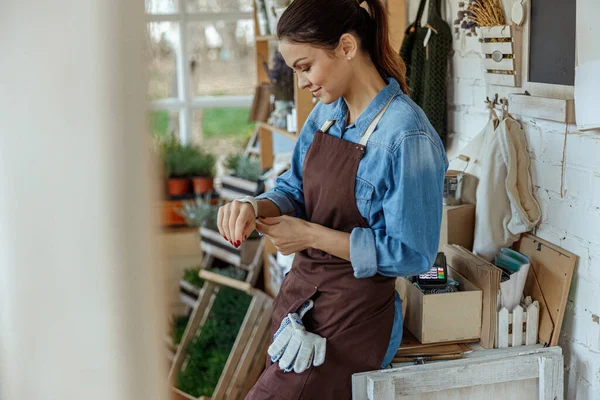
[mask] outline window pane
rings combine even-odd
[[[254,25],[252,19],[235,21],[197,22],[188,24],[189,44],[188,50],[191,72],[190,81],[192,96],[219,95],[252,95],[256,77],[256,69],[254,53]]]
[[[177,12],[177,0],[145,0],[145,9],[147,13],[154,14],[160,14],[173,13]]]
[[[179,138],[179,111],[159,110],[150,110],[148,113],[148,129],[151,135],[156,138],[165,139],[173,135]]]
[[[224,154],[236,151],[246,144],[253,132],[255,123],[248,123],[250,111],[249,107],[225,107],[221,108],[212,108],[199,110],[195,110],[193,114],[193,141],[201,144],[216,154]]]
[[[148,23],[147,51],[149,52],[147,60],[149,73],[148,90],[148,96],[150,100],[154,100],[166,98],[178,98],[177,85],[177,70],[176,65],[177,52],[180,48],[179,33],[179,24],[171,22]]]
[[[213,13],[234,11],[251,12],[253,9],[253,0],[186,0],[187,8],[188,12],[213,12]]]

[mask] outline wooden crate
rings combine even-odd
[[[215,400],[225,399],[230,400],[243,399],[257,380],[264,367],[269,339],[268,334],[272,310],[272,299],[263,292],[252,288],[250,284],[203,270],[198,275],[206,281],[196,303],[169,373],[169,381],[173,388],[174,398],[189,400],[195,398],[175,388],[177,376],[183,366],[187,353],[187,349],[196,335],[200,332],[208,317],[216,295],[221,287],[229,287],[247,293],[252,299],[233,346],[214,392],[210,399]],[[204,395],[201,399],[207,399]]]
[[[203,268],[210,268],[215,258],[222,260],[230,264],[248,271],[246,281],[253,286],[255,285],[263,263],[263,252],[264,242],[263,238],[248,239],[238,248],[236,248],[223,238],[219,232],[214,230],[202,227],[200,230],[200,247],[204,253],[203,264]]]

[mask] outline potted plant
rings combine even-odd
[[[261,193],[264,189],[264,183],[261,178],[260,164],[258,159],[240,154],[232,154],[225,160],[225,168],[229,173],[221,178],[222,184],[221,196],[229,201],[247,196],[255,196]]]
[[[193,190],[196,195],[203,195],[213,190],[213,186],[214,172],[216,160],[214,155],[200,148],[195,147],[195,153],[192,157],[190,163],[190,173],[192,177],[193,186]]]
[[[193,148],[182,144],[175,138],[171,138],[162,143],[161,150],[161,154],[167,176],[168,194],[171,196],[178,196],[185,195],[190,193],[190,179],[191,163],[194,156]]]

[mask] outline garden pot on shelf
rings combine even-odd
[[[190,193],[190,180],[186,178],[168,178],[168,194],[171,196],[178,196],[185,195]]]
[[[199,195],[207,193],[213,190],[214,186],[213,185],[213,178],[211,177],[195,177],[192,179],[193,183],[193,190],[196,195]]]

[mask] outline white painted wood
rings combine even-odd
[[[446,390],[439,392],[434,392],[404,396],[397,396],[396,399],[407,400],[517,400],[515,399],[528,400],[537,399],[538,395],[538,379],[528,379],[517,381],[505,382],[497,384],[480,385],[463,388]]]
[[[0,399],[160,400],[168,398],[163,337],[166,327],[165,269],[161,264],[158,215],[156,211],[158,175],[152,165],[149,151],[151,144],[145,126],[146,85],[144,81],[146,66],[143,56],[145,24],[142,3],[117,0],[92,0],[67,2],[19,1],[2,4],[2,59],[0,63],[2,126],[0,137],[0,253],[0,359]]]
[[[515,0],[515,2],[513,5],[511,12],[511,19],[515,25],[521,25],[524,21],[524,17],[525,13],[524,9],[523,0]]]
[[[203,12],[193,13],[186,13],[187,19],[190,21],[202,21],[206,22],[215,21],[237,21],[241,19],[252,19],[254,15],[250,12],[241,12],[229,11],[231,12],[207,13]],[[183,11],[178,13],[160,14],[146,14],[146,21],[151,22],[177,22],[182,19]]]
[[[554,400],[553,394],[554,390],[553,389],[553,368],[552,361],[544,357],[542,357],[538,360],[539,364],[539,382],[538,386],[539,390],[538,397],[539,400]]]
[[[186,144],[192,142],[192,113],[190,105],[192,95],[191,94],[190,75],[188,47],[188,16],[186,12],[186,0],[178,0],[179,7],[178,9],[183,11],[180,16],[179,33],[179,48],[175,48],[176,56],[177,72],[178,94],[179,101],[184,104],[179,115],[180,125],[179,137],[182,143]]]
[[[512,347],[521,346],[523,343],[523,308],[519,305],[515,307],[512,313]]]
[[[514,75],[502,74],[498,74],[486,73],[486,82],[493,85],[506,86],[515,87],[517,84],[516,76]]]
[[[444,399],[460,397],[444,397],[443,394],[448,393],[453,396],[457,393],[467,393],[474,386],[494,385],[496,393],[506,393],[504,383],[511,387],[518,387],[514,382],[532,380],[537,383],[540,375],[540,358],[545,358],[551,371],[550,375],[544,375],[545,384],[550,383],[554,385],[557,398],[561,398],[558,392],[563,376],[562,364],[563,360],[562,351],[559,347],[547,348],[536,347],[523,352],[524,347],[516,348],[475,351],[470,354],[484,353],[472,358],[469,353],[464,359],[430,363],[423,365],[416,365],[357,374],[353,375],[353,399],[369,399],[367,392],[369,384],[373,386],[375,381],[383,388],[389,388],[389,385],[383,385],[382,380],[388,379],[394,383],[395,399]],[[518,400],[532,400],[531,391],[535,386],[529,382],[521,387],[529,388],[524,392],[512,391],[510,397],[486,397],[492,399],[508,398]],[[475,399],[482,398],[468,396],[463,398]],[[362,389],[365,392],[355,392]]]
[[[533,118],[539,118],[559,122],[564,122],[574,123],[574,100],[566,100],[523,95],[519,94],[509,94],[509,103],[510,113]]]
[[[513,48],[514,50],[513,43],[511,42],[500,42],[498,43],[482,43],[482,50],[484,54],[491,54],[495,51],[499,51],[503,54],[513,54]]]
[[[385,377],[376,377],[372,378],[367,378],[367,398],[370,400],[393,400],[395,396],[395,389],[393,380],[391,380]]]
[[[508,335],[509,319],[509,314],[507,309],[503,307],[498,313],[497,336],[497,348],[507,348],[509,343]]]
[[[484,68],[487,70],[502,70],[511,71],[515,69],[514,59],[506,58],[502,59],[499,63],[490,58],[486,58],[483,60]]]
[[[481,27],[480,29],[481,37],[485,39],[496,38],[511,38],[513,35],[512,25],[505,25],[501,26]]]
[[[539,313],[539,304],[536,300],[527,308],[526,329],[526,345],[536,344],[538,340],[538,335]]]

